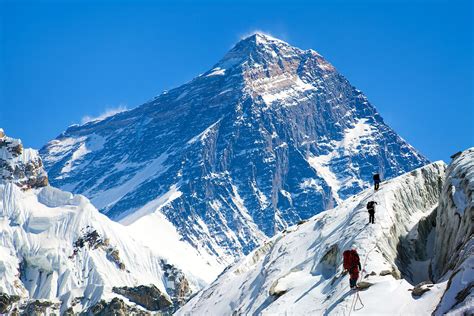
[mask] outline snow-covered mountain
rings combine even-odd
[[[389,127],[362,93],[356,89],[317,52],[293,47],[282,41],[263,34],[255,34],[239,42],[210,70],[184,85],[165,93],[134,109],[82,125],[72,126],[40,151],[52,184],[62,189],[87,196],[98,209],[110,218],[135,227],[136,232],[154,234],[153,227],[163,225],[176,230],[175,234],[201,253],[216,270],[254,249],[270,236],[293,224],[339,204],[343,200],[368,187],[372,174],[377,171],[385,178],[392,178],[429,162]]]
[[[0,220],[0,314],[20,312],[27,315],[66,314],[84,312],[109,315],[114,311],[123,313],[154,311],[171,312],[184,303],[195,292],[208,283],[206,264],[190,246],[175,240],[162,230],[163,241],[156,240],[157,245],[166,242],[171,250],[161,251],[156,246],[153,250],[137,241],[128,228],[111,220],[97,210],[86,197],[65,192],[47,185],[47,177],[37,152],[31,149],[23,149],[20,141],[6,136],[1,130],[0,141]],[[179,253],[187,253],[187,262],[183,268]]]
[[[178,311],[177,315],[397,315],[445,315],[472,315],[474,311],[474,255],[473,251],[474,185],[474,147],[457,156],[448,169],[443,162],[433,163],[383,183],[379,191],[366,190],[344,201],[340,206],[317,215],[278,234],[225,271],[216,281],[192,299]],[[363,269],[359,284],[364,289],[357,292],[349,290],[348,276],[342,274],[342,251],[353,248],[358,249]],[[377,201],[375,224],[368,224],[366,205],[369,200]]]

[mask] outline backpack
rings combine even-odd
[[[373,176],[373,180],[377,182],[380,182],[380,176],[378,173]]]
[[[347,250],[343,252],[343,268],[347,270],[351,270],[353,268],[358,265],[360,260],[358,254],[356,250],[352,249],[353,250]]]
[[[367,209],[370,210],[374,210],[375,208],[375,202],[373,201],[369,201],[367,204]]]

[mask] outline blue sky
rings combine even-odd
[[[448,159],[452,153],[474,145],[473,56],[473,1],[414,0],[318,1],[166,1],[20,1],[0,0],[0,125],[9,135],[21,138],[26,146],[39,148],[74,123],[79,123],[87,116],[93,117],[118,108],[133,108],[165,90],[178,86],[210,68],[243,36],[257,30],[265,31],[298,47],[314,49],[323,55],[355,86],[364,92],[389,124],[401,135],[431,160]]]

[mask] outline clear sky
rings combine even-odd
[[[312,48],[324,56],[355,86],[364,92],[389,124],[401,135],[431,160],[448,159],[452,153],[474,145],[473,56],[473,1],[434,0],[290,1],[166,1],[44,1],[0,0],[0,124],[10,136],[22,138],[25,146],[39,148],[74,123],[79,123],[87,116],[97,116],[117,108],[133,108],[165,90],[178,86],[210,68],[243,36],[257,30],[261,30],[301,48]]]

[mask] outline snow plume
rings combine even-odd
[[[129,110],[128,109],[126,105],[119,105],[118,107],[112,108],[107,107],[103,113],[97,116],[91,116],[87,115],[85,116],[81,119],[81,123],[84,124],[94,121],[100,121],[105,119],[116,114]]]

